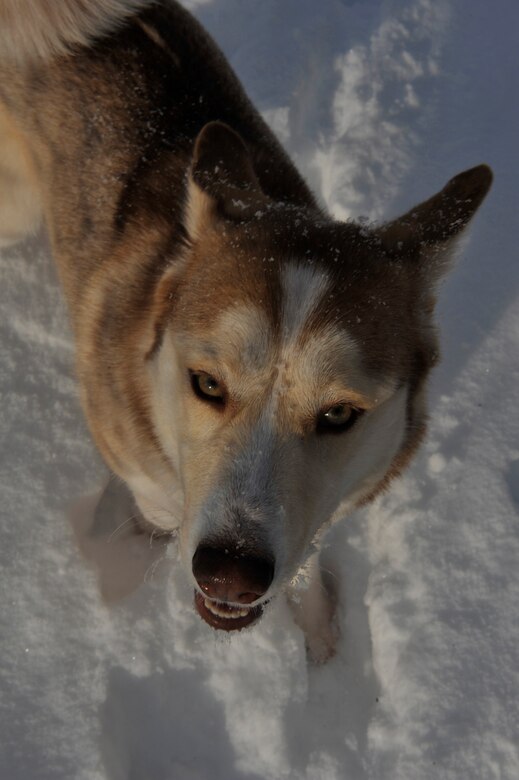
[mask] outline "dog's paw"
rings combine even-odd
[[[302,630],[305,636],[308,659],[315,664],[323,664],[335,655],[339,636],[339,632],[336,617],[337,594],[329,582],[324,583],[319,565],[318,553],[309,560],[306,569],[306,581],[301,584],[294,583],[287,593],[289,604],[293,612],[295,621]]]
[[[315,665],[321,665],[332,659],[336,655],[339,636],[339,630],[336,621],[332,620],[317,627],[313,628],[311,632],[306,634],[306,645],[307,655],[309,662]]]

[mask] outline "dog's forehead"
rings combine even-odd
[[[189,290],[182,292],[189,304],[189,311],[183,312],[195,327],[211,324],[222,311],[246,301],[265,309],[272,320],[283,319],[285,331],[297,328],[312,311],[339,319],[347,312],[334,304],[345,289],[349,290],[345,302],[350,309],[353,297],[366,298],[369,294],[370,272],[374,256],[380,251],[375,241],[353,224],[319,221],[280,210],[258,220],[238,226],[219,225],[202,236],[192,253],[189,272]],[[361,286],[356,281],[359,276],[363,276]]]
[[[295,260],[279,265],[278,288],[275,297],[278,310],[273,311],[272,300],[259,295],[257,301],[235,299],[193,336],[189,334],[184,342],[191,361],[210,368],[216,367],[232,380],[234,391],[245,398],[267,384],[272,385],[281,394],[298,396],[298,404],[303,406],[305,398],[331,400],[343,397],[367,405],[378,400],[381,393],[381,382],[363,371],[361,351],[356,340],[340,320],[320,316],[321,310],[329,308],[334,288],[333,278],[322,266],[310,259],[303,262]]]
[[[262,370],[274,359],[279,360],[281,354],[287,360],[289,350],[293,350],[305,341],[309,352],[315,352],[310,347],[311,335],[315,340],[321,340],[319,335],[306,332],[309,322],[332,286],[330,279],[324,270],[292,261],[280,267],[276,295],[276,307],[272,307],[272,296],[268,301],[264,299],[243,301],[237,300],[220,314],[210,335],[210,340],[219,356],[250,370]],[[322,334],[323,342],[327,338]]]
[[[310,338],[311,334],[305,332],[311,320],[331,289],[331,281],[327,272],[308,263],[304,264],[294,261],[278,266],[276,275],[271,275],[267,285],[264,280],[241,278],[237,284],[235,295],[227,297],[218,310],[212,310],[211,317],[205,320],[202,328],[198,327],[196,337],[190,341],[193,345],[197,342],[208,357],[239,363],[250,369],[262,369],[271,359],[274,351],[279,352]],[[219,291],[215,288],[214,295],[217,300]]]
[[[263,371],[291,363],[299,378],[321,375],[323,382],[332,374],[355,375],[357,384],[367,384],[367,373],[372,381],[387,384],[406,375],[414,348],[413,296],[406,270],[386,259],[375,236],[353,224],[316,224],[294,220],[211,233],[203,242],[192,263],[187,286],[181,296],[182,304],[177,310],[175,326],[184,331],[193,360],[210,365],[222,364],[239,373]]]

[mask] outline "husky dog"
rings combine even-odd
[[[156,528],[177,532],[183,567],[194,588],[196,609],[215,629],[238,630],[252,624],[279,590],[288,591],[313,658],[323,660],[334,652],[333,608],[322,583],[314,549],[322,531],[333,519],[374,498],[406,466],[425,433],[425,381],[439,354],[433,315],[437,282],[448,268],[454,242],[487,195],[493,174],[484,164],[454,176],[440,192],[389,224],[373,227],[334,221],[322,209],[246,95],[217,46],[186,10],[171,0],[61,0],[0,0],[0,231],[4,244],[18,239],[45,220],[68,303],[77,346],[77,366],[83,406],[93,436],[108,466],[129,486],[145,519]],[[289,585],[304,563],[311,574],[309,585],[296,599]]]

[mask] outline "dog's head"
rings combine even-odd
[[[489,189],[492,173],[483,165],[456,176],[438,194],[394,222],[378,228],[332,221],[315,210],[272,201],[262,190],[246,145],[232,130],[214,122],[204,128],[196,142],[189,180],[185,219],[187,241],[158,284],[152,308],[154,335],[141,378],[151,427],[166,466],[157,482],[181,485],[180,547],[184,563],[195,587],[199,612],[215,628],[240,628],[252,622],[272,595],[298,572],[319,533],[335,513],[369,500],[405,465],[423,434],[425,423],[424,381],[438,354],[433,315],[436,284],[448,266],[454,240],[469,221]],[[144,481],[123,474],[142,497]]]

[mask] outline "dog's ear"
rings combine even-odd
[[[411,260],[419,263],[423,270],[437,278],[445,272],[454,241],[472,218],[484,199],[490,188],[493,177],[491,169],[485,165],[480,165],[463,172],[452,178],[440,192],[392,222],[381,227],[377,232],[385,250],[391,257]]]
[[[250,154],[240,136],[228,126],[220,122],[210,122],[203,127],[195,142],[188,186],[188,195],[186,207],[186,228],[190,236],[197,237],[210,219],[221,218],[237,222],[245,221],[251,218],[268,200],[262,191],[254,170]]]

